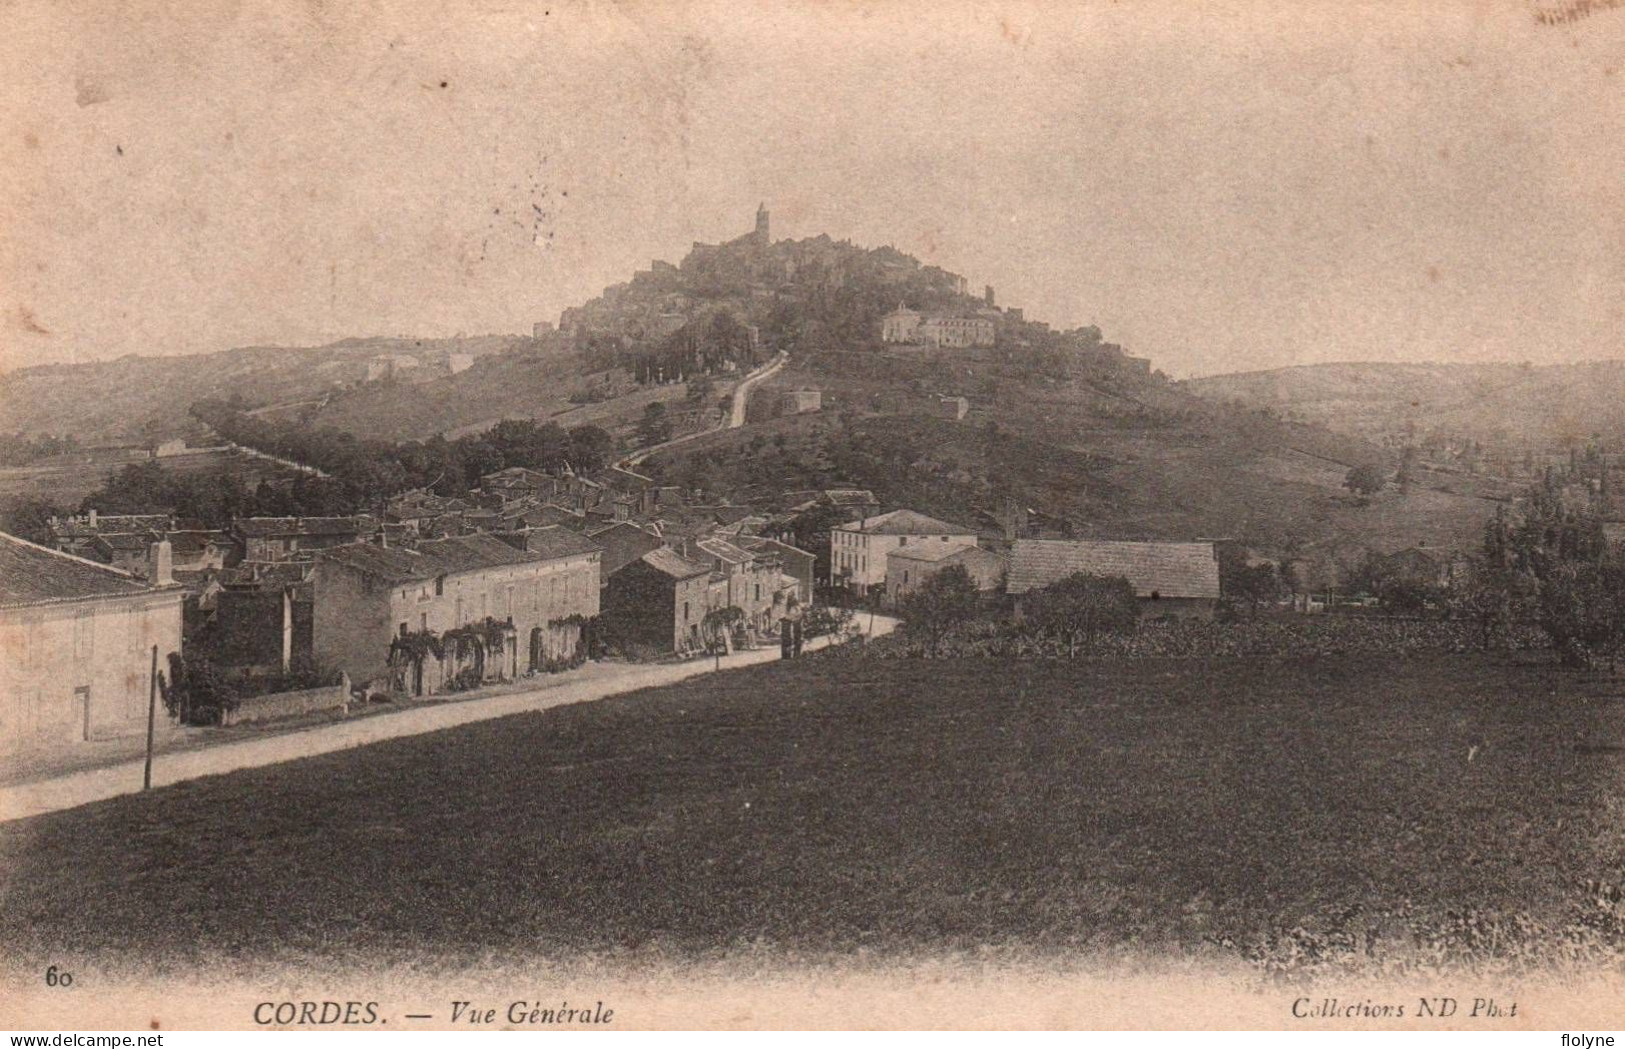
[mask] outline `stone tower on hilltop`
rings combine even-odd
[[[759,206],[756,216],[755,235],[761,246],[766,247],[770,245],[769,220],[769,213],[763,201]]]

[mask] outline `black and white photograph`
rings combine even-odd
[[[888,1030],[1606,1031],[1625,1025],[1625,10],[1619,0],[1142,0],[537,0],[6,0],[0,11],[0,832],[0,1028],[43,1031]]]

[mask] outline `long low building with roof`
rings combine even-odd
[[[0,648],[7,666],[0,678],[0,737],[10,747],[27,749],[52,748],[136,731],[146,725],[154,647],[160,670],[167,669],[169,655],[181,651],[183,590],[158,577],[151,584],[124,571],[0,533]]]
[[[319,668],[346,671],[355,682],[383,682],[416,695],[441,691],[470,666],[441,643],[447,632],[496,626],[504,636],[502,652],[481,652],[474,667],[477,678],[509,677],[581,656],[586,643],[585,622],[599,614],[600,546],[565,529],[538,529],[511,542],[483,533],[422,542],[414,549],[359,543],[325,549],[315,556],[313,646]]]
[[[1040,590],[1076,573],[1127,579],[1149,615],[1211,615],[1220,597],[1219,567],[1213,542],[1017,539],[1012,550],[1007,592],[1017,597]]]

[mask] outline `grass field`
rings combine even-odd
[[[1582,888],[1586,879],[1620,881],[1623,736],[1617,691],[1596,681],[1464,655],[1374,665],[1369,656],[1264,663],[1155,661],[1119,665],[880,661],[835,653],[192,783],[0,827],[0,939],[18,959],[102,956],[183,963],[216,953],[263,960],[288,954],[382,959],[600,956],[704,959],[763,949],[783,958],[995,949],[1037,956],[1121,951],[1221,956],[1279,968],[1391,960],[1520,962],[1617,934],[1617,911]]]
[[[68,510],[76,510],[83,498],[102,486],[108,476],[125,465],[150,461],[145,451],[94,450],[26,466],[0,468],[0,513],[31,499],[49,501]],[[224,452],[203,452],[163,458],[159,463],[167,473],[180,474],[228,470],[239,476],[251,490],[262,480],[293,475],[286,468],[265,460]]]

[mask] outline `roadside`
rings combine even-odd
[[[538,686],[533,679],[446,698],[445,702],[387,705],[316,724],[243,726],[227,729],[189,729],[172,734],[154,760],[153,785],[159,787],[201,777],[282,762],[491,719],[608,697],[643,688],[668,684],[715,671],[752,666],[781,658],[777,645],[713,657],[668,664],[599,663],[559,675]],[[141,790],[144,762],[141,739],[133,759],[126,750],[101,753],[102,765],[0,786],[0,823],[69,808]],[[857,625],[872,636],[888,634],[897,622],[889,617],[861,617]],[[826,646],[827,637],[809,643],[810,651]]]
[[[788,363],[789,354],[781,352],[771,361],[742,379],[734,390],[727,419],[716,426],[683,435],[629,454],[616,464],[624,469],[630,469],[649,457],[678,445],[729,429],[739,428],[744,425],[749,396],[754,387],[778,372]]]

